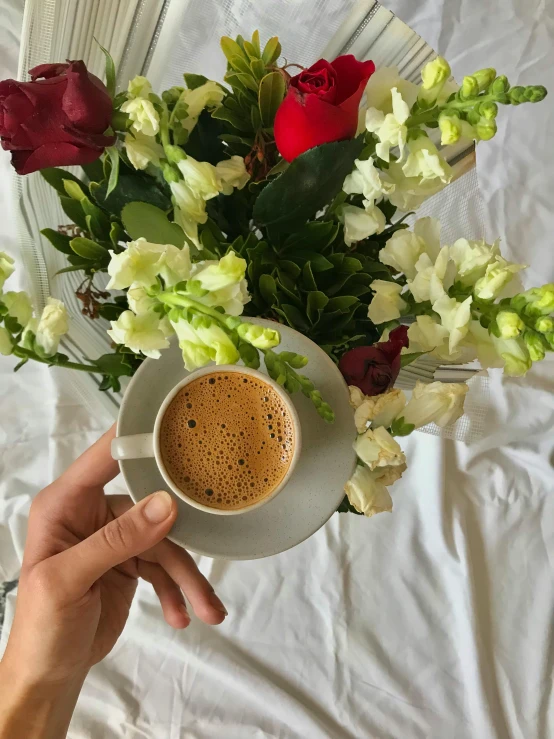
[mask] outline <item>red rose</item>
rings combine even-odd
[[[359,62],[352,54],[339,57],[330,63],[322,59],[290,80],[288,92],[277,112],[274,124],[275,141],[280,154],[289,162],[305,151],[321,144],[340,140],[354,138],[357,129],[359,104],[367,82],[376,69],[373,61]]]
[[[372,346],[363,346],[354,348],[345,353],[340,360],[338,366],[348,385],[353,385],[357,387],[366,395],[370,396],[382,394],[393,387],[399,373],[401,364],[400,355],[402,348],[408,346],[407,326],[399,326],[392,331],[387,342],[378,343]]]
[[[66,64],[42,64],[30,70],[32,82],[21,82],[11,79],[0,82],[0,138],[4,149],[12,152],[12,163],[19,174],[27,174],[40,169],[61,165],[72,165],[89,163],[99,158],[106,147],[115,143],[115,136],[103,135],[110,124],[112,113],[112,101],[102,81],[88,72],[83,61],[74,61]]]

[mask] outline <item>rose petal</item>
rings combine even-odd
[[[375,71],[375,65],[373,61],[360,62],[352,54],[337,57],[331,64],[336,73],[336,84],[338,92],[335,103],[345,109],[345,103],[349,111],[354,107],[357,112],[363,92],[368,81],[371,76]]]
[[[46,78],[56,77],[63,74],[70,65],[67,63],[47,63],[38,65],[28,71],[32,81],[34,81],[39,78]]]
[[[101,156],[102,150],[80,147],[67,143],[52,143],[39,147],[33,151],[12,151],[12,164],[19,175],[25,175],[41,169],[57,166],[66,166],[87,164],[97,160]]]
[[[107,129],[110,124],[113,106],[107,90],[99,79],[88,73],[83,61],[75,61],[70,64],[66,72],[67,84],[62,103],[62,109],[72,123],[84,131],[101,134]]]

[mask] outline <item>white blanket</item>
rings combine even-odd
[[[406,443],[410,471],[394,487],[394,513],[370,519],[338,514],[310,540],[283,555],[260,561],[229,563],[200,558],[200,564],[231,612],[222,627],[208,627],[195,620],[186,632],[173,632],[164,622],[149,586],[141,586],[126,630],[110,657],[90,672],[69,732],[70,739],[242,739],[272,737],[283,739],[546,739],[554,734],[552,615],[554,611],[553,565],[554,559],[554,363],[550,360],[534,368],[524,380],[504,379],[493,373],[486,437],[473,446],[416,433]],[[489,237],[501,235],[507,258],[532,263],[525,284],[554,281],[553,206],[554,5],[543,0],[440,0],[391,0],[386,4],[451,60],[456,78],[485,65],[496,65],[514,84],[540,82],[551,88],[553,96],[540,105],[502,112],[497,138],[479,147],[478,170],[489,219]],[[25,536],[25,521],[32,496],[55,476],[110,423],[106,416],[91,417],[64,389],[63,372],[28,365],[13,377],[10,359],[0,361],[0,581],[16,578]],[[0,78],[16,72],[18,1],[1,0]],[[7,159],[0,156],[1,247],[16,250],[7,183]],[[10,626],[15,598],[8,596],[6,623]]]

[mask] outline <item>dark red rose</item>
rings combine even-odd
[[[74,61],[63,64],[42,64],[30,70],[32,82],[21,82],[9,79],[0,82],[0,137],[3,148],[12,152],[12,163],[19,174],[27,174],[51,166],[85,164],[98,159],[106,147],[115,143],[115,137],[103,135],[110,124],[112,113],[112,101],[105,86],[100,79],[88,72],[83,61]]]
[[[398,376],[400,369],[400,355],[402,348],[408,346],[407,326],[399,326],[392,331],[387,342],[378,343],[372,346],[355,347],[344,354],[341,358],[338,366],[348,385],[353,385],[359,388],[364,394],[369,396],[378,395],[392,388]]]
[[[357,129],[359,104],[367,82],[376,69],[373,61],[359,62],[352,54],[339,57],[330,63],[322,59],[290,80],[287,94],[276,114],[274,125],[274,132],[277,148],[284,159],[290,162],[300,154],[309,149],[324,143],[353,138]]]

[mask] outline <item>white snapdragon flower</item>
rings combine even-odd
[[[354,448],[358,457],[367,465],[370,470],[374,470],[381,467],[387,467],[400,466],[406,464],[406,458],[399,444],[383,426],[373,429],[367,429],[363,434],[359,435],[354,444]]]
[[[237,362],[240,356],[235,346],[226,332],[213,321],[201,321],[194,327],[184,319],[171,323],[178,337],[186,370],[191,371],[214,360],[216,364],[233,364]]]
[[[49,297],[39,320],[36,331],[36,343],[46,356],[53,356],[57,351],[61,337],[69,331],[69,323],[67,311],[64,304],[60,300]]]
[[[355,167],[352,173],[345,178],[343,185],[343,191],[348,194],[362,194],[367,202],[372,204],[384,195],[389,195],[392,190],[394,190],[394,185],[382,180],[380,171],[375,166],[373,158],[365,160],[354,160]]]
[[[250,176],[246,169],[245,162],[243,158],[237,155],[233,155],[230,159],[223,160],[216,165],[216,173],[220,183],[220,190],[224,195],[228,195],[232,194],[234,188],[242,190],[250,180]]]
[[[441,316],[441,325],[449,331],[449,343],[448,345],[449,353],[452,354],[466,335],[469,329],[469,325],[471,320],[471,309],[472,297],[470,296],[460,304],[455,298],[450,298],[445,294],[433,304],[433,310]]]
[[[439,179],[442,183],[446,184],[450,182],[453,176],[452,170],[446,161],[439,153],[436,147],[430,139],[425,136],[409,141],[407,145],[409,153],[407,159],[402,168],[406,177],[417,177],[422,181]]]
[[[231,251],[219,260],[200,263],[195,270],[193,279],[199,283],[202,289],[210,291],[221,290],[235,284],[239,283],[245,278],[246,264],[245,260],[237,256],[235,252]]]
[[[358,387],[354,386],[349,386],[349,402],[351,407],[355,409],[359,407],[366,397],[362,391]]]
[[[127,301],[130,309],[137,315],[141,315],[147,313],[152,312],[158,302],[154,297],[150,297],[146,289],[140,285],[131,285],[127,292]]]
[[[206,200],[216,197],[220,191],[220,183],[215,166],[207,162],[199,162],[190,156],[179,161],[177,165],[183,176],[186,184],[195,195]]]
[[[374,280],[369,287],[375,292],[368,309],[368,316],[375,325],[393,320],[400,317],[402,310],[408,305],[400,296],[403,286],[391,281],[379,280]]]
[[[359,434],[363,434],[366,430],[369,422],[371,422],[371,428],[374,429],[381,427],[389,428],[394,420],[401,415],[406,402],[406,398],[402,390],[393,388],[385,393],[374,396],[365,396],[355,411],[354,418],[357,430]]]
[[[184,218],[196,224],[202,224],[207,221],[206,204],[205,199],[193,190],[183,181],[169,183],[176,206],[182,213]],[[180,224],[180,221],[176,215],[175,221]]]
[[[125,149],[130,162],[135,169],[140,170],[144,170],[151,163],[157,167],[160,167],[160,161],[164,154],[163,148],[156,140],[154,136],[148,136],[141,132],[133,134],[128,133],[125,137]]]
[[[512,280],[515,274],[521,270],[525,269],[527,265],[517,264],[509,262],[498,255],[494,262],[490,263],[486,268],[485,274],[475,282],[474,293],[477,298],[487,300],[499,297],[503,290]]]
[[[270,328],[266,328],[256,324],[245,322],[238,325],[237,332],[241,339],[246,341],[256,348],[264,350],[274,348],[280,343],[281,337],[277,330]]]
[[[416,265],[421,255],[426,252],[433,261],[438,257],[440,249],[440,224],[438,220],[426,216],[416,222],[412,231],[404,229],[396,231],[379,253],[379,260],[384,264],[404,273],[408,280],[413,280],[417,274]]]
[[[160,318],[154,313],[148,312],[137,316],[132,311],[124,311],[117,320],[111,322],[111,329],[106,331],[115,343],[124,345],[136,353],[141,353],[148,357],[158,359],[161,355],[159,350],[169,348],[169,342],[164,332],[160,327]]]
[[[159,116],[152,102],[146,98],[142,97],[137,97],[126,101],[121,107],[122,112],[127,113],[132,123],[131,129],[135,133],[141,133],[149,137],[153,137],[159,132],[160,126],[160,121]]]
[[[25,328],[29,323],[33,314],[33,307],[29,296],[24,291],[19,292],[8,292],[4,294],[0,294],[0,302],[4,304],[8,311],[8,315],[15,319],[21,327]]]
[[[479,279],[484,276],[487,268],[496,258],[500,254],[499,247],[499,239],[489,246],[484,240],[476,241],[472,241],[462,238],[456,241],[450,248],[450,254],[456,265],[459,278],[463,285],[467,286],[472,285]]]
[[[515,377],[524,376],[531,367],[532,363],[529,352],[524,341],[520,338],[504,339],[491,336],[496,351],[498,355],[504,362],[504,374]]]
[[[10,355],[13,350],[13,343],[10,334],[6,328],[0,325],[0,354],[6,356]]]
[[[14,265],[14,259],[6,253],[0,251],[0,291],[3,287],[5,282],[13,273],[15,268]]]
[[[380,233],[386,228],[386,218],[382,211],[376,206],[371,206],[365,209],[348,204],[341,206],[338,212],[338,217],[344,225],[344,239],[347,246],[376,234]]]
[[[166,286],[170,287],[181,281],[189,278],[191,270],[189,247],[185,244],[182,249],[170,244],[154,244],[142,238],[135,241],[129,242],[126,249],[118,255],[111,251],[111,260],[108,266],[108,273],[111,278],[106,289],[124,289],[131,286],[148,288],[156,283],[158,275],[164,279]]]
[[[424,180],[420,177],[406,177],[403,171],[401,162],[392,162],[382,176],[387,181],[395,187],[388,196],[389,201],[400,210],[406,212],[417,210],[426,199],[434,195],[444,188],[445,184],[438,178],[431,180]]]
[[[391,512],[393,504],[390,494],[386,486],[378,478],[378,474],[370,471],[366,466],[358,465],[353,475],[346,484],[344,489],[351,505],[359,512],[368,517],[375,515],[382,512]]]
[[[190,216],[176,204],[174,206],[174,222],[181,227],[187,238],[199,251],[202,247],[199,240],[198,229],[199,222]],[[205,214],[205,220],[207,220],[207,214]]]
[[[152,92],[152,88],[151,84],[146,77],[138,75],[128,82],[128,93],[130,98],[147,98]]]
[[[474,346],[477,357],[482,368],[486,369],[488,368],[501,367],[505,364],[497,349],[493,336],[489,333],[488,329],[483,327],[478,320],[472,320],[469,327],[469,333],[466,340]]]
[[[444,427],[456,421],[463,415],[465,398],[469,388],[466,383],[447,383],[435,382],[428,384],[417,381],[411,397],[402,414],[405,422],[419,428],[433,422],[439,426]]]
[[[456,266],[450,258],[449,247],[445,246],[440,251],[434,263],[426,252],[421,255],[415,265],[416,273],[415,279],[407,281],[408,287],[416,302],[430,301],[433,303],[443,296],[448,289],[454,284],[456,273]]]
[[[182,103],[186,104],[186,117],[180,118],[180,122],[183,128],[190,133],[194,128],[204,108],[213,109],[220,106],[226,94],[222,87],[212,80],[209,80],[195,89],[184,89],[177,103],[177,110]]]
[[[405,352],[408,353],[422,352],[427,353],[446,344],[449,337],[449,331],[431,316],[425,315],[417,316],[415,322],[410,325],[408,332],[409,345]]]
[[[410,108],[404,100],[396,87],[391,89],[392,103],[392,112],[386,115],[376,108],[369,108],[366,114],[366,127],[368,131],[377,135],[379,142],[376,146],[376,155],[385,161],[390,161],[390,149],[395,147],[399,148],[400,159],[402,159],[407,139],[407,128],[405,124],[410,114]]]
[[[365,94],[366,105],[378,109],[386,115],[393,112],[391,89],[396,88],[410,109],[417,99],[419,86],[402,78],[397,67],[380,67],[373,74],[366,85]]]
[[[234,316],[241,315],[244,309],[244,305],[250,301],[251,297],[248,292],[248,288],[247,281],[242,270],[237,270],[236,275],[244,275],[237,280],[217,289],[211,289],[205,296],[195,296],[195,300],[211,307],[219,306],[223,308],[226,314]],[[194,264],[192,270],[190,279],[194,280],[198,279],[202,288],[206,283],[206,274],[208,280],[213,280],[213,273],[210,279],[210,273],[204,272],[210,267],[217,268],[220,262],[216,260],[208,260]]]

